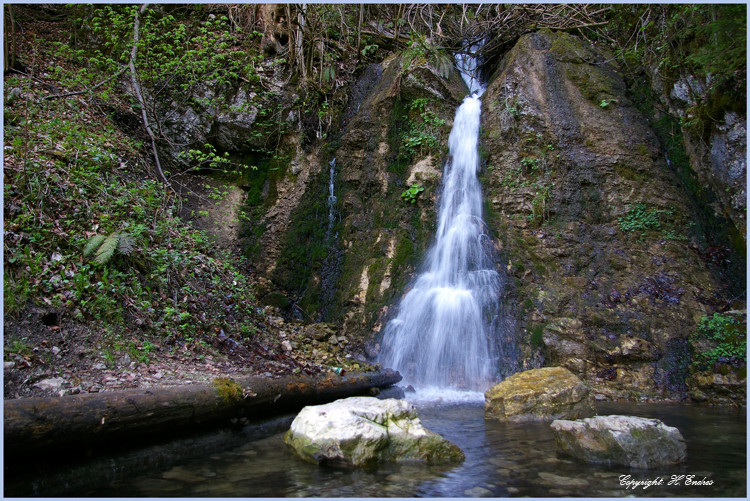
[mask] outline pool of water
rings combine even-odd
[[[173,467],[82,492],[81,495],[171,497],[511,497],[521,496],[542,497],[570,496],[583,497],[746,497],[746,410],[707,408],[681,404],[602,403],[598,405],[599,414],[623,414],[657,418],[681,431],[688,444],[688,461],[683,465],[651,470],[586,465],[556,454],[554,438],[547,423],[505,423],[484,419],[482,402],[464,402],[459,404],[416,403],[424,425],[458,444],[466,454],[466,461],[460,465],[432,466],[413,464],[387,464],[365,469],[346,469],[308,464],[295,457],[283,443],[283,430],[291,418],[269,436],[239,444],[233,449],[192,459]],[[662,481],[660,486],[628,488],[620,482],[623,474],[635,481]],[[691,481],[710,485],[689,485]]]

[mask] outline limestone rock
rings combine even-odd
[[[335,328],[332,324],[322,323],[317,323],[315,324],[311,324],[305,327],[305,335],[310,338],[320,341],[322,341],[336,334]]]
[[[600,394],[633,398],[681,397],[689,371],[690,355],[683,342],[706,308],[697,298],[720,292],[720,282],[685,237],[672,240],[668,233],[689,236],[687,220],[662,220],[660,229],[632,232],[623,223],[640,209],[649,214],[690,214],[697,209],[694,199],[682,187],[649,123],[631,102],[620,71],[600,48],[570,34],[543,30],[520,37],[515,47],[505,54],[482,99],[482,142],[487,166],[481,178],[488,201],[488,220],[501,222],[495,228],[509,264],[507,269],[516,281],[517,325],[525,335],[524,359],[531,368],[544,358],[546,364],[568,368]],[[714,155],[737,180],[742,177],[744,163],[732,163],[744,141]],[[726,129],[727,139],[743,137],[744,118],[739,118]]]
[[[285,442],[304,460],[315,463],[342,463],[356,466],[389,461],[423,461],[431,464],[438,463],[463,461],[465,455],[456,445],[423,427],[412,404],[404,400],[388,399],[382,400],[372,397],[351,397],[323,405],[306,407],[298,414],[285,438]]]
[[[547,349],[547,356],[551,362],[565,367],[571,370],[570,360],[585,358],[588,356],[588,350],[582,340],[585,339],[582,329],[582,324],[580,320],[569,318],[561,318],[551,322],[544,328],[542,337],[544,344]]]
[[[588,388],[579,378],[565,368],[559,367],[549,367],[521,372],[513,375],[488,390],[485,394],[485,416],[505,420],[519,421],[570,418],[574,419],[594,415],[593,401]]]
[[[566,420],[554,420],[551,425],[559,452],[575,457],[586,462],[622,465],[637,468],[653,468],[683,462],[686,458],[686,444],[681,434],[677,428],[667,426],[659,420],[632,416],[610,415],[583,419],[574,421]]]

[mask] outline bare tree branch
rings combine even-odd
[[[143,96],[141,87],[138,81],[137,73],[135,65],[138,49],[138,43],[140,39],[140,24],[141,16],[145,11],[149,4],[142,5],[136,13],[134,22],[133,33],[133,46],[131,50],[129,65],[131,76],[131,80],[134,91],[141,107],[142,121],[151,141],[152,150],[155,160],[158,173],[166,185],[171,189],[171,185],[166,177],[161,166],[158,150],[156,143],[156,138],[149,122],[146,111],[147,107]]]

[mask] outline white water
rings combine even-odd
[[[336,158],[334,157],[329,163],[329,191],[328,202],[327,202],[329,210],[328,219],[328,225],[326,235],[326,241],[329,241],[333,227],[335,223],[335,205],[337,201],[334,191],[334,184],[335,168]]]
[[[383,366],[396,369],[404,376],[403,384],[413,384],[421,398],[458,400],[483,398],[481,393],[498,380],[498,358],[492,325],[497,319],[501,283],[491,258],[491,242],[482,219],[482,192],[477,176],[479,161],[477,146],[480,122],[481,101],[478,94],[484,90],[469,78],[465,77],[474,95],[466,97],[456,113],[454,125],[449,138],[449,159],[444,168],[442,197],[440,203],[436,242],[429,252],[424,270],[400,303],[397,317],[389,322],[385,328],[379,360]],[[473,70],[472,62],[459,61],[459,68]]]

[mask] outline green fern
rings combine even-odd
[[[118,251],[127,256],[131,254],[135,247],[135,239],[130,233],[126,232],[122,232],[119,234]]]
[[[130,255],[135,248],[135,238],[128,232],[114,232],[107,236],[98,234],[91,237],[87,243],[83,251],[84,256],[87,257],[95,253],[94,261],[99,264],[105,264],[109,262],[114,255],[115,251],[118,251],[124,255]]]
[[[118,233],[114,232],[109,235],[103,242],[102,244],[96,252],[95,261],[100,264],[105,264],[111,260],[118,245],[120,238]]]
[[[434,56],[434,65],[439,75],[446,79],[449,78],[455,67],[455,63],[452,57],[444,53],[440,52],[436,52]]]
[[[106,239],[106,235],[96,234],[89,239],[83,251],[84,257],[88,257],[97,249],[101,246],[102,242]]]

